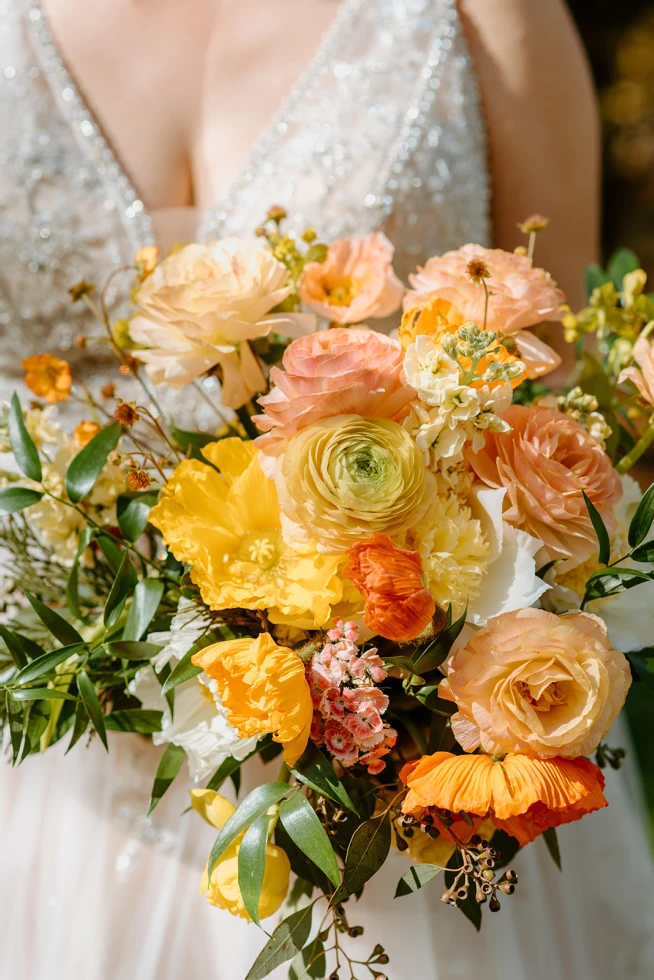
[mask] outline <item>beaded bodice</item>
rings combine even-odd
[[[383,228],[396,244],[396,269],[402,278],[427,256],[472,240],[484,242],[488,239],[488,187],[484,132],[473,69],[454,0],[343,0],[336,19],[309,66],[220,201],[205,215],[197,235],[201,240],[231,234],[249,236],[271,204],[284,204],[295,228],[313,224],[328,238]],[[103,282],[113,268],[129,262],[136,248],[153,240],[152,221],[76,87],[54,43],[38,0],[0,0],[0,375],[19,374],[21,357],[34,352],[70,353],[74,336],[86,328],[84,310],[71,306],[68,288],[81,279]]]

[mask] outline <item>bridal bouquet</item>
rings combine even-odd
[[[628,472],[654,437],[654,304],[634,255],[621,250],[605,269],[589,268],[589,307],[574,315],[550,275],[533,264],[534,240],[547,222],[535,215],[522,226],[529,245],[512,253],[469,245],[430,260],[403,286],[392,270],[392,244],[381,233],[323,244],[311,228],[297,238],[284,233],[284,211],[272,209],[254,246],[234,239],[180,247],[164,258],[147,248],[136,256],[131,316],[113,321],[102,290],[81,282],[70,293],[96,311],[121,366],[116,381],[93,394],[63,361],[45,353],[26,358],[27,385],[41,400],[22,407],[16,395],[0,421],[0,438],[14,458],[2,473],[3,598],[0,717],[14,765],[66,738],[69,749],[86,736],[108,743],[107,732],[136,732],[165,747],[154,779],[150,809],[157,805],[187,760],[192,777],[191,806],[218,831],[200,888],[210,903],[258,924],[287,905],[247,978],[258,980],[290,960],[290,978],[383,977],[388,955],[379,943],[365,960],[355,958],[343,935],[358,936],[355,900],[392,853],[406,858],[394,897],[399,900],[440,878],[434,897],[459,908],[479,929],[483,906],[494,912],[517,887],[512,856],[540,835],[559,864],[556,828],[605,807],[603,768],[619,766],[623,751],[604,742],[635,676],[653,688],[654,485],[643,495]],[[181,430],[158,404],[159,387],[188,388],[216,418],[204,431]],[[545,321],[560,321],[577,361],[568,384],[546,384],[561,359],[536,330]],[[219,792],[229,778],[238,796],[242,763],[255,756],[276,761],[276,773],[235,804]],[[84,416],[72,433],[63,428],[52,406],[68,401],[82,406]],[[120,396],[121,383],[144,386],[136,398]],[[383,319],[390,336],[370,325]]]

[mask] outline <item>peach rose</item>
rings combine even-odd
[[[269,434],[257,440],[258,447],[267,455],[276,455],[287,439],[300,430],[324,418],[342,414],[353,414],[397,420],[401,418],[410,401],[415,398],[415,391],[405,383],[403,373],[403,353],[398,343],[388,337],[366,328],[337,328],[297,339],[287,349],[283,358],[283,370],[273,366],[270,377],[275,386],[269,394],[258,400],[265,414],[254,417],[259,429]]]
[[[632,366],[628,367],[621,372],[618,380],[621,383],[627,380],[632,381],[645,401],[654,407],[654,345],[647,339],[641,336],[636,340],[633,350],[634,359],[638,367]]]
[[[421,558],[418,552],[399,548],[392,543],[388,537],[377,532],[367,541],[357,543],[348,550],[349,562],[343,573],[365,597],[364,621],[366,626],[375,633],[400,643],[413,639],[423,632],[431,622],[436,610],[435,602],[425,585],[425,580]]]
[[[424,306],[434,296],[450,301],[465,320],[471,320],[481,327],[484,321],[485,289],[471,280],[467,265],[478,260],[487,267],[490,275],[485,281],[489,294],[486,327],[503,335],[513,335],[530,377],[538,377],[555,369],[561,362],[559,355],[525,328],[550,320],[560,320],[564,313],[565,296],[548,272],[533,265],[529,257],[498,249],[488,249],[478,245],[470,244],[430,259],[416,274],[409,277],[413,290],[407,292],[404,302],[405,309]]]
[[[466,646],[451,654],[445,664],[446,678],[439,686],[440,697],[455,701],[459,710],[452,717],[452,728],[457,739],[467,752],[479,747],[494,756],[510,752],[524,753],[542,758],[583,756],[592,752],[607,733],[623,706],[631,680],[629,664],[623,654],[611,648],[605,625],[599,618],[583,612],[560,617],[540,609],[529,608],[502,614],[490,620],[487,626],[477,631]]]
[[[583,490],[603,517],[610,534],[615,526],[613,508],[623,495],[620,479],[607,454],[579,423],[558,411],[542,406],[526,407],[512,404],[501,417],[512,427],[507,433],[486,432],[486,446],[477,453],[469,452],[468,460],[479,479],[489,486],[506,489],[504,519],[542,541],[552,559],[563,558],[570,569],[590,557],[597,550],[597,539],[582,494]]]
[[[405,289],[392,269],[393,246],[382,232],[374,232],[365,237],[341,238],[329,244],[326,260],[322,263],[308,263],[300,288],[300,299],[309,309],[328,320],[343,324],[360,323],[369,318],[384,318],[399,309]]]

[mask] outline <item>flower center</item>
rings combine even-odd
[[[517,685],[518,691],[521,697],[537,711],[544,712],[548,712],[551,708],[566,704],[567,702],[566,696],[561,686],[557,681],[550,684],[537,696],[534,695],[528,682],[523,681],[519,681]]]
[[[326,302],[330,305],[344,307],[349,307],[353,299],[358,295],[361,290],[361,284],[359,280],[351,277],[344,277],[325,289],[325,296]]]
[[[276,563],[279,557],[281,540],[279,530],[272,528],[265,528],[250,532],[243,536],[239,544],[237,555],[240,560],[255,564],[264,569],[269,569]]]
[[[359,449],[346,455],[345,464],[348,473],[353,482],[360,483],[378,483],[384,480],[387,470],[387,461],[383,455],[376,452],[373,446]]]

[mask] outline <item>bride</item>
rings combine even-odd
[[[0,0],[0,195],[4,209],[0,218],[0,395],[11,393],[26,353],[61,352],[94,380],[106,369],[97,357],[71,349],[73,337],[89,327],[70,304],[67,289],[82,277],[92,281],[127,261],[142,244],[251,234],[271,204],[283,204],[297,228],[314,222],[326,238],[384,228],[396,245],[396,270],[402,278],[429,256],[470,241],[514,247],[517,221],[537,209],[550,217],[550,229],[539,242],[539,257],[577,305],[583,264],[596,256],[598,224],[598,132],[592,90],[580,48],[561,0],[241,0]],[[0,976],[20,980],[242,980],[265,938],[255,926],[223,917],[196,895],[211,838],[193,817],[180,815],[188,799],[182,775],[150,820],[144,817],[159,751],[134,737],[118,735],[107,758],[98,744],[76,749],[74,759],[30,757],[20,769],[0,768]],[[383,932],[392,980],[452,980],[470,977],[581,980],[654,976],[652,922],[654,883],[633,773],[608,773],[610,809],[560,831],[564,874],[558,872],[540,841],[516,862],[524,877],[520,895],[477,934],[428,889],[394,905],[388,896],[400,873],[390,860],[381,874],[390,880],[368,891],[354,918]]]

